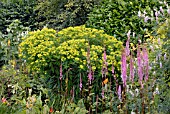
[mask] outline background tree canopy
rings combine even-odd
[[[52,28],[56,30],[60,30],[67,27],[71,26],[75,26],[84,24],[87,20],[87,14],[91,11],[94,6],[94,5],[98,4],[101,0],[76,0],[78,1],[70,0],[24,0],[26,1],[18,0],[3,0],[0,4],[0,29],[4,34],[6,31],[6,29],[8,25],[13,21],[11,20],[19,19],[22,23],[23,25],[31,28],[31,30],[41,29],[45,26]]]

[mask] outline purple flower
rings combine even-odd
[[[162,6],[160,6],[160,13],[161,11],[164,15],[164,12]]]
[[[88,46],[87,51],[87,60],[88,74],[88,80],[91,85],[91,82],[93,78],[93,74],[92,69],[90,63],[90,46]]]
[[[132,82],[133,84],[134,78],[134,61],[131,53],[130,60],[130,79]]]
[[[155,16],[158,17],[158,15],[159,15],[157,10],[155,8]]]
[[[103,58],[106,63],[107,58],[105,49],[104,52]]]
[[[128,40],[127,38],[126,45],[126,52],[127,56],[126,54],[127,57],[130,53],[129,46],[130,39],[130,35],[131,31],[129,30],[127,34]]]
[[[143,59],[145,70],[145,81],[149,80],[148,79],[149,73],[149,64],[148,53],[146,47],[144,47],[142,51],[143,51]]]
[[[155,12],[156,21],[158,21],[159,12],[155,9],[154,8]]]
[[[104,49],[103,57],[104,61],[103,62],[102,71],[101,69],[102,75],[102,77],[106,77],[106,75],[108,71],[107,69],[108,63],[106,62],[107,58],[106,51]]]
[[[125,48],[122,52],[121,61],[121,74],[124,88],[125,86],[126,88],[126,84],[127,74],[126,76],[127,70],[126,57],[126,50]]]
[[[89,81],[90,85],[93,78],[92,74],[92,70],[90,66],[88,76]]]
[[[143,69],[142,62],[142,58],[141,54],[140,45],[138,45],[137,52],[137,59],[138,71],[139,81],[142,87],[143,74]]]
[[[144,19],[145,24],[149,19],[149,17],[147,15]]]
[[[63,76],[62,73],[62,62],[60,65],[60,79],[61,81]]]
[[[168,8],[167,11],[170,16],[170,8]]]
[[[118,90],[118,97],[121,102],[121,92],[122,94],[121,89],[121,85],[119,85]]]

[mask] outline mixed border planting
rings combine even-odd
[[[166,114],[170,112],[170,73],[169,67],[170,59],[169,55],[170,51],[169,45],[170,29],[170,5],[165,1],[151,0],[151,2],[145,1],[132,0],[128,1],[124,0],[117,0],[113,2],[112,0],[101,0],[100,2],[88,0],[82,0],[78,3],[74,1],[66,1],[62,2],[53,0],[38,1],[30,0],[28,5],[22,2],[12,1],[13,5],[3,0],[0,5],[3,6],[1,11],[3,15],[7,12],[3,19],[0,13],[0,21],[7,20],[2,24],[6,26],[0,25],[0,59],[1,64],[0,73],[0,114],[47,114],[51,113],[56,114],[87,114],[85,113],[93,114],[97,113],[108,114],[143,114],[147,113],[152,114]],[[10,7],[14,9],[13,16],[8,15]],[[25,21],[25,16],[37,18]],[[23,15],[17,10],[22,9]],[[80,23],[79,15],[83,19]],[[33,11],[29,6],[34,6]],[[25,13],[22,8],[27,8]],[[55,5],[60,8],[55,9]],[[43,12],[44,9],[49,11]]]

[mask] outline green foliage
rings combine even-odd
[[[3,33],[7,34],[6,28],[12,21],[17,19],[21,21],[23,25],[29,27],[33,30],[41,29],[45,26],[52,28],[56,30],[60,30],[67,27],[72,26],[81,25],[85,23],[87,19],[87,14],[91,11],[95,4],[98,4],[99,0],[82,0],[78,1],[62,0],[35,0],[3,0],[0,4],[1,9],[0,10],[0,30]]]
[[[56,30],[60,30],[64,28],[66,28],[70,26],[76,26],[81,25],[85,23],[87,19],[87,14],[91,11],[95,4],[99,4],[97,3],[101,0],[77,0],[79,1],[71,0],[42,0],[44,1],[39,1],[38,5],[36,6],[35,11],[36,11],[38,15],[38,19],[39,18],[45,19],[43,21],[39,23],[39,26],[42,27],[45,25],[47,25],[47,27],[52,28]]]
[[[43,80],[42,82],[41,78],[36,78],[36,76],[33,77],[24,70],[15,70],[13,66],[9,65],[4,65],[0,73],[0,113],[18,113],[16,114],[23,113],[35,113],[35,112],[44,114],[50,111],[47,105],[49,103],[45,101],[48,101],[48,90],[45,88],[44,87]],[[4,101],[1,99],[5,99],[5,101]]]
[[[62,113],[67,114],[73,113],[76,114],[85,114],[89,112],[87,111],[83,101],[83,99],[80,99],[77,104],[70,102],[63,104],[62,109],[61,107],[61,111],[56,111],[56,114],[64,114]]]
[[[0,60],[2,64],[1,65],[5,64],[3,63],[7,64],[10,60],[14,60],[15,64],[15,66],[18,60],[18,46],[21,41],[21,37],[23,37],[29,30],[29,28],[23,26],[19,20],[14,20],[8,27],[7,29],[8,33],[9,34],[2,34],[1,32],[0,39],[1,42],[0,47]],[[10,62],[9,64],[11,64]]]
[[[0,31],[2,31],[2,33],[6,34],[8,33],[7,28],[13,21],[14,20],[18,19],[22,24],[22,25],[26,27],[30,27],[32,31],[33,30],[38,28],[37,25],[41,20],[36,18],[36,12],[34,12],[34,7],[36,4],[36,2],[35,1],[31,1],[33,2],[26,0],[28,1],[23,2],[19,3],[21,2],[16,2],[12,1],[8,3],[4,2],[0,3]]]
[[[152,30],[152,28],[155,24],[155,22],[151,19],[147,20],[150,22],[146,23],[143,18],[147,17],[148,15],[148,19],[151,15],[153,15],[155,19],[155,10],[153,10],[158,8],[159,11],[160,2],[159,4],[158,0],[149,0],[151,1],[145,0],[147,1],[141,0],[103,0],[103,1],[99,6],[95,7],[91,13],[89,15],[89,19],[86,23],[87,28],[88,27],[100,29],[105,31],[107,34],[115,36],[117,38],[122,41],[126,41],[127,37],[126,38],[126,34],[130,29],[133,33],[134,32],[139,36],[137,37],[130,38],[133,43],[137,43],[138,37],[143,41],[145,41],[144,37],[143,36],[145,33],[145,29]],[[146,12],[146,14],[140,17],[138,17],[138,11],[142,11],[140,12],[142,13]],[[163,3],[162,6],[164,6]],[[141,35],[140,37],[139,34]]]
[[[165,20],[164,22],[159,22],[158,27],[157,25],[154,29],[154,31],[151,35],[151,33],[147,35],[151,38],[146,40],[150,48],[150,58],[151,64],[150,62],[151,67],[152,77],[155,78],[155,82],[157,83],[157,88],[159,88],[159,95],[156,96],[154,105],[160,108],[157,108],[158,111],[164,113],[168,113],[170,109],[169,108],[169,99],[170,93],[169,89],[170,85],[170,81],[169,74],[170,76],[169,67],[170,67],[169,64],[170,59],[169,54],[169,36],[168,36],[170,32],[169,31],[169,26],[170,20],[169,22],[169,17],[167,18],[163,16],[162,18],[166,19]]]

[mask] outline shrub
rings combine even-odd
[[[160,4],[158,0],[145,1],[137,0],[103,0],[103,2],[99,5],[93,9],[93,10],[89,15],[89,19],[86,23],[86,26],[89,27],[104,30],[107,34],[112,35],[113,35],[117,38],[122,41],[125,41],[126,39],[126,33],[130,30],[138,35],[140,35],[138,34],[144,35],[145,31],[145,29],[147,29],[151,30],[155,23],[150,18],[151,15],[153,15],[155,19],[155,12],[157,9],[157,7],[159,11],[159,8]],[[137,37],[136,37],[130,39],[133,41],[131,42],[136,43],[138,39]],[[149,18],[147,19],[148,23],[147,23],[142,19],[141,21],[142,16]],[[139,16],[139,11],[146,14]],[[164,5],[162,4],[162,6],[166,6]]]
[[[100,74],[102,68],[103,58],[102,60],[104,48],[106,49],[107,59],[109,70],[111,70],[111,67],[114,62],[114,64],[117,71],[119,68],[120,62],[118,62],[120,59],[120,51],[122,47],[122,42],[119,41],[115,38],[106,34],[104,34],[104,31],[95,29],[87,28],[84,27],[86,26],[78,26],[76,27],[70,27],[62,30],[58,32],[57,37],[57,42],[59,42],[60,46],[56,47],[58,48],[56,49],[59,54],[56,58],[60,58],[63,64],[67,63],[67,66],[76,66],[80,68],[85,71],[87,70],[87,49],[89,44],[90,46],[90,60],[93,71],[97,71]],[[97,69],[99,70],[94,70]]]
[[[50,68],[53,62],[53,58],[56,53],[55,53],[56,48],[55,44],[56,38],[55,33],[56,35],[56,31],[52,29],[44,28],[45,29],[35,31],[33,32],[29,32],[27,36],[24,39],[23,37],[23,41],[20,45],[20,57],[24,60],[26,60],[27,64],[32,70],[37,71],[38,71],[39,73],[40,69],[47,67],[48,65]]]

